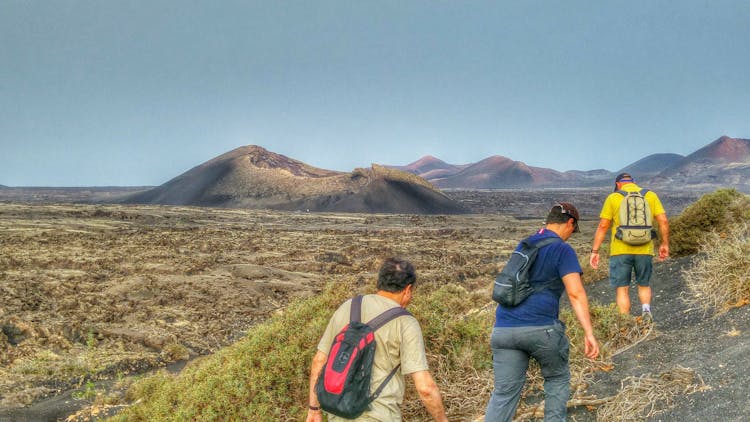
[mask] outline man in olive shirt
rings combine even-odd
[[[401,415],[399,406],[402,402],[405,388],[404,375],[411,375],[422,402],[428,411],[436,421],[448,421],[440,392],[429,371],[425,353],[423,337],[418,321],[410,315],[393,319],[375,332],[377,345],[372,369],[371,390],[377,388],[397,365],[401,365],[400,369],[394,377],[385,384],[381,394],[371,404],[371,408],[360,416],[356,421],[401,421]],[[368,321],[391,308],[408,306],[412,298],[416,276],[413,265],[407,261],[391,257],[385,261],[379,271],[376,294],[364,295],[362,303],[362,321]],[[329,350],[337,333],[350,322],[351,299],[339,306],[329,322],[324,334],[319,343],[312,364],[310,378],[309,406],[307,422],[322,422],[322,413],[315,390],[316,381],[327,360]],[[328,421],[345,420],[332,415],[328,415]]]

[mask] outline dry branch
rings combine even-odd
[[[655,415],[674,406],[676,397],[693,393],[704,390],[706,386],[700,376],[691,369],[678,366],[671,370],[663,372],[657,377],[652,377],[647,374],[637,377],[628,377],[623,380],[620,392],[614,396],[597,410],[597,420],[638,420]]]

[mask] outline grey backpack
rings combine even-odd
[[[621,190],[615,191],[624,197],[619,206],[619,225],[616,229],[615,233],[615,237],[627,244],[636,246],[646,244],[657,236],[653,227],[652,214],[650,207],[645,198],[648,189],[642,189],[639,191],[629,192]]]
[[[518,247],[511,255],[503,270],[497,275],[494,283],[492,295],[493,300],[506,307],[513,307],[518,305],[534,292],[539,291],[549,286],[552,282],[537,283],[531,284],[529,278],[529,272],[537,256],[539,249],[545,246],[562,240],[558,237],[548,237],[532,243],[528,238],[523,240]]]

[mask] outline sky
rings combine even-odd
[[[616,171],[654,152],[688,155],[723,135],[750,139],[750,2],[743,0],[513,1],[325,0],[307,1],[79,0],[0,0],[0,184],[12,186],[156,186],[214,157],[244,145],[256,145],[321,168],[346,171],[376,163],[402,166],[429,154],[452,164],[470,163],[495,155],[561,171],[604,169]]]

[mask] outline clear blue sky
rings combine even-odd
[[[618,169],[651,153],[671,152],[686,155],[723,135],[750,139],[750,2],[713,0],[635,1],[307,1],[202,1],[0,0],[0,185],[23,186],[158,185],[200,163],[242,145],[255,144],[319,167],[344,171],[377,163],[403,165],[429,154],[457,165],[478,160],[500,154],[536,166],[563,170]]]

